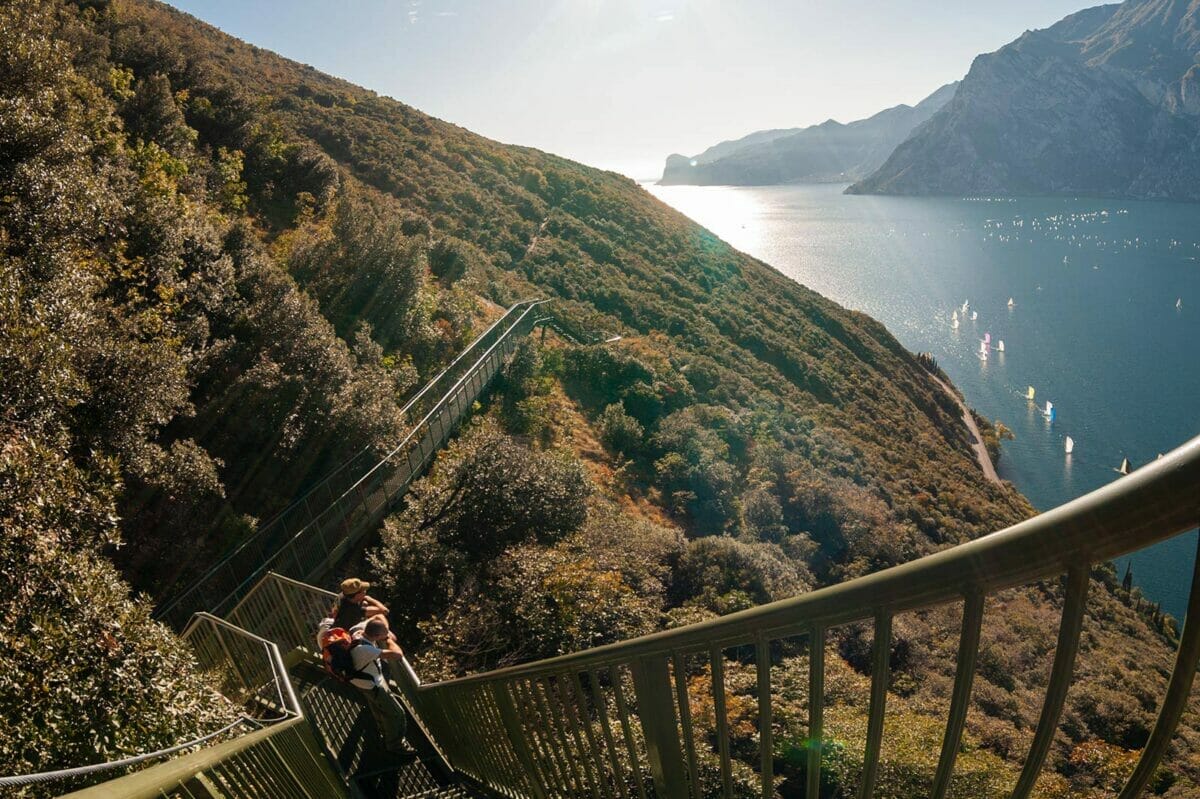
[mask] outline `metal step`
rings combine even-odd
[[[293,667],[290,673],[299,699],[319,741],[340,770],[364,797],[395,799],[402,797],[440,796],[439,791],[453,788],[439,771],[409,743],[405,744],[407,752],[398,757],[383,750],[379,744],[381,737],[358,689],[338,681],[310,663],[303,662]]]

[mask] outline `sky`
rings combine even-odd
[[[996,50],[1028,29],[1042,28],[1089,4],[1086,0],[722,0],[254,0],[171,0],[172,4],[237,37],[404,102],[420,110],[503,142],[531,146],[641,179],[657,177],[669,153],[696,154],[712,144],[760,129],[798,127],[833,119],[847,123],[900,103],[914,104],[940,86],[964,76],[976,54]]]

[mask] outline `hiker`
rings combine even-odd
[[[354,577],[345,579],[341,584],[341,595],[330,613],[333,618],[333,627],[339,627],[348,630],[366,620],[378,616],[386,616],[389,609],[377,600],[367,595],[370,583]]]
[[[403,653],[389,629],[385,617],[378,615],[354,625],[349,630],[334,626],[332,618],[322,620],[318,636],[327,671],[362,691],[369,709],[383,738],[384,748],[390,753],[404,753],[403,740],[407,724],[405,710],[390,690],[383,661],[403,659]]]
[[[350,631],[357,644],[350,649],[351,660],[358,674],[351,678],[351,683],[363,690],[369,707],[384,741],[384,747],[389,753],[404,752],[402,744],[407,724],[405,711],[398,700],[391,692],[382,661],[398,660],[403,658],[403,653],[383,616],[376,616],[352,627]]]

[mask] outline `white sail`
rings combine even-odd
[[[1177,298],[1175,305],[1176,310],[1181,310],[1182,306],[1182,300],[1181,298]]]
[[[997,346],[998,351],[1002,353],[1005,352],[1005,348],[1004,341],[999,339],[998,344],[998,348]]]
[[[1028,386],[1027,391],[1026,397],[1028,401],[1033,401],[1035,397],[1035,390],[1033,386]]]
[[[1007,305],[1010,308],[1014,307],[1015,305],[1014,299],[1011,296],[1008,300]]]
[[[957,322],[959,317],[958,316],[958,312],[956,308],[952,313],[952,321],[953,321]]]
[[[955,317],[952,321],[952,328],[954,329],[958,329],[959,325],[959,321],[957,317]]]
[[[980,353],[988,353],[988,343],[985,341],[980,341]]]
[[[1130,470],[1130,463],[1128,458],[1123,458],[1120,468],[1117,470],[1120,474],[1125,475],[1129,474]]]
[[[1046,402],[1044,412],[1043,410],[1044,415],[1049,416],[1053,411],[1053,403],[1047,400]]]
[[[1074,442],[1072,438],[1068,435],[1065,440],[1065,453],[1069,455],[1073,452],[1074,446]]]
[[[978,316],[977,312],[973,311],[971,313],[971,321],[976,321]]]

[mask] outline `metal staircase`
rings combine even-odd
[[[962,608],[955,677],[930,798],[943,799],[951,786],[970,702],[986,599],[1002,590],[1042,582],[1062,595],[1062,617],[1040,717],[1010,796],[1028,798],[1047,759],[1073,673],[1093,566],[1192,529],[1200,522],[1200,436],[1145,467],[1091,494],[989,536],[865,577],[727,616],[561,657],[424,686],[406,662],[399,661],[392,680],[411,715],[412,757],[383,762],[371,748],[371,721],[355,694],[330,681],[314,666],[313,632],[335,595],[302,582],[346,547],[319,523],[306,525],[261,564],[247,564],[233,594],[217,596],[224,618],[198,612],[183,634],[226,693],[249,710],[246,729],[178,758],[73,794],[80,797],[454,797],[678,799],[743,795],[735,780],[735,759],[752,771],[756,794],[769,799],[785,788],[790,796],[820,797],[823,753],[830,745],[824,729],[826,643],[829,629],[858,621],[874,627],[869,716],[857,797],[873,796],[884,738],[891,632],[896,615],[947,605]],[[383,511],[443,441],[502,362],[502,354],[539,321],[532,304],[506,316],[508,328],[425,417],[414,448],[399,448],[357,502],[370,519]],[[1196,561],[1185,627],[1155,725],[1120,799],[1139,797],[1166,752],[1189,697],[1200,653],[1200,558]],[[797,785],[776,775],[777,669],[802,662],[807,672],[808,717],[794,734],[806,741]],[[727,676],[734,664],[753,671],[757,751],[732,752]],[[713,727],[700,731],[696,703],[701,699]]]

